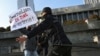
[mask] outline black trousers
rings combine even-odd
[[[71,51],[72,47],[67,46],[69,47],[65,46],[56,46],[52,47],[50,51],[49,51],[47,56],[71,56]]]

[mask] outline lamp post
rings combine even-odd
[[[25,5],[28,6],[28,0],[25,0]]]

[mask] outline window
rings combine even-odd
[[[77,20],[78,19],[77,14],[78,13],[73,13],[73,20]]]
[[[89,15],[92,15],[93,13],[93,11],[89,11]]]
[[[83,13],[81,12],[78,13],[79,19],[79,20],[83,19]]]
[[[57,15],[57,18],[60,23],[61,23],[61,15]]]
[[[86,10],[84,13],[83,11],[84,19],[86,19],[88,18],[88,12]]]
[[[72,15],[70,14],[68,14],[68,20],[72,20]]]
[[[67,15],[65,14],[62,15],[63,21],[67,20]]]
[[[95,10],[94,13],[94,14],[99,15],[99,10]]]

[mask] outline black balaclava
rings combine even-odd
[[[46,12],[48,14],[52,14],[51,8],[50,7],[46,7],[42,9],[44,10],[41,12]]]
[[[50,7],[44,7],[42,11],[43,12],[41,13],[46,12],[46,15],[52,15],[52,11]]]

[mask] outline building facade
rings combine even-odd
[[[26,6],[30,6],[33,10],[34,11],[35,10],[34,5],[34,1],[32,0],[17,0],[18,9]]]
[[[87,4],[75,6],[67,7],[60,8],[52,9],[53,10],[53,14],[54,14],[57,19],[58,17],[58,20],[62,23],[64,23],[64,21],[77,21],[89,19],[91,15],[95,15],[93,14],[100,16],[100,3],[96,4]],[[36,12],[37,16],[39,15],[41,11],[38,11]]]
[[[57,17],[60,22],[63,23],[64,21],[75,20],[73,21],[79,20],[77,21],[82,20],[88,19],[91,15],[95,14],[99,16],[100,16],[100,9],[99,5],[100,5],[98,2],[100,2],[100,0],[84,0],[86,4],[84,5],[73,6],[69,7],[59,8],[53,9],[53,13],[55,16],[56,17]],[[35,7],[34,9],[34,4],[33,0],[18,0],[18,8],[20,8],[26,6],[30,6],[34,11]],[[42,11],[36,11],[37,16],[41,14],[39,13]],[[91,3],[93,4],[88,4]],[[94,3],[95,3],[95,4],[94,5]]]
[[[84,0],[85,4],[91,4],[100,3],[100,0]]]

